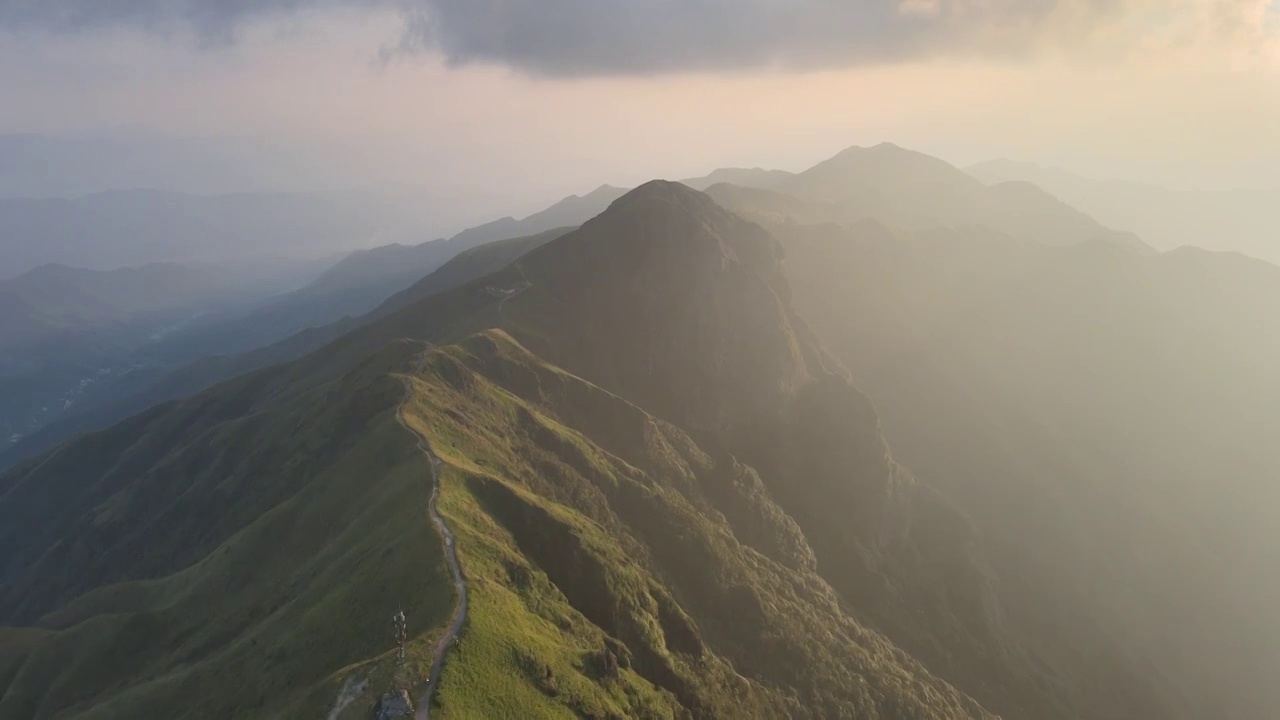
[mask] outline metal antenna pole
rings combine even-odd
[[[401,608],[393,617],[394,632],[398,647],[397,660],[397,667],[402,667],[405,662],[405,656],[407,637],[407,625],[406,616]]]

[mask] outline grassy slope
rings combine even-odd
[[[344,716],[359,717],[383,688],[422,680],[435,636],[455,602],[438,540],[425,516],[427,465],[394,417],[415,344],[397,343],[330,382],[331,363],[304,363],[271,372],[275,396],[257,400],[264,378],[252,376],[116,429],[136,442],[123,448],[98,435],[71,444],[45,466],[16,469],[0,505],[87,464],[113,463],[83,502],[85,521],[43,552],[18,553],[31,567],[4,596],[15,618],[51,601],[58,610],[38,619],[42,629],[0,633],[0,718],[145,717],[177,712],[188,718],[314,716],[325,714],[347,679],[371,678],[371,687]],[[447,462],[442,510],[453,525],[473,594],[471,615],[437,694],[442,716],[615,717],[983,717],[975,704],[842,612],[834,594],[816,574],[803,535],[771,502],[754,473],[727,457],[712,459],[682,433],[624,401],[538,360],[498,332],[431,354],[426,368],[411,379],[412,399],[403,416]],[[90,579],[114,579],[89,588],[30,584],[44,562],[83,557],[94,526],[129,530],[111,539]],[[402,603],[411,620],[411,666],[392,678],[386,616]],[[220,491],[262,504],[217,506]],[[606,650],[620,661],[616,677],[605,671]],[[140,546],[154,548],[139,566],[129,561]],[[207,522],[191,510],[221,507]],[[173,533],[201,540],[165,545]],[[171,478],[182,478],[185,490],[172,496]],[[204,553],[183,566],[194,545]]]
[[[508,690],[543,713],[666,715],[673,698],[697,717],[984,718],[983,710],[856,619],[822,577],[806,536],[773,497],[786,483],[803,478],[819,499],[828,488],[809,479],[849,486],[825,514],[791,501],[818,521],[835,514],[832,536],[855,521],[840,508],[856,509],[863,496],[873,513],[885,470],[833,449],[884,453],[857,397],[826,409],[859,414],[854,430],[830,428],[815,442],[803,441],[805,426],[793,423],[788,462],[818,451],[837,466],[781,464],[765,479],[721,449],[701,448],[687,434],[600,388],[550,367],[500,335],[487,334],[431,356],[406,415],[449,464],[444,512],[457,526],[464,568],[475,584],[473,616],[438,697],[445,712],[460,716],[501,710],[492,688]],[[279,434],[265,446],[288,449],[299,425],[344,410],[309,378],[351,378],[369,351],[404,335],[446,342],[466,339],[476,328],[511,323],[531,346],[554,346],[565,359],[600,346],[598,328],[621,323],[629,299],[605,293],[616,304],[559,333],[552,319],[577,320],[558,312],[577,296],[558,297],[592,277],[579,308],[591,308],[648,244],[675,233],[658,251],[671,254],[645,274],[659,298],[672,285],[697,291],[715,284],[714,313],[688,318],[684,311],[705,306],[698,298],[671,297],[651,309],[678,321],[693,346],[668,369],[673,384],[619,382],[642,377],[645,337],[622,337],[633,360],[578,365],[647,404],[655,398],[705,424],[743,408],[785,425],[774,398],[761,392],[744,399],[742,389],[803,380],[794,364],[816,352],[780,314],[777,293],[753,273],[778,274],[764,239],[753,233],[731,253],[752,264],[745,272],[725,263],[725,237],[696,235],[696,247],[680,238],[707,218],[660,215],[659,237],[622,237],[623,246],[583,255],[570,243],[556,253],[582,258],[556,277],[553,253],[527,271],[536,285],[501,311],[478,284],[510,285],[522,277],[515,269],[437,297],[348,335],[301,361],[237,381],[179,406],[193,412],[216,395],[249,427],[264,412],[314,398],[287,416],[257,421]],[[376,684],[388,679],[358,656],[326,659],[326,673],[276,705],[279,711],[319,713],[345,680],[372,670]],[[706,328],[729,328],[750,341],[769,339],[778,368],[745,364],[733,374],[716,373],[707,358],[738,357],[722,336],[705,348]],[[356,425],[311,434],[311,443],[294,448],[305,467],[334,452],[334,438],[364,437]],[[134,471],[165,469],[171,438],[135,459]],[[451,595],[436,546],[437,624],[443,624]],[[603,649],[613,650],[624,670],[616,680],[595,682]],[[708,378],[716,395],[688,408],[671,392],[699,387]],[[407,371],[407,350],[363,373],[379,378]],[[157,433],[125,427],[124,437],[164,438],[167,411],[132,422],[155,422]],[[210,453],[184,458],[176,477],[199,473]],[[595,228],[606,236],[636,226],[624,216]],[[377,407],[389,417],[402,389],[395,382]],[[58,597],[50,588],[21,592],[12,613],[23,611],[25,597]],[[346,606],[319,614],[331,622],[366,610]],[[844,544],[827,540],[828,558],[845,562]],[[178,416],[173,438],[193,436]],[[847,483],[867,467],[866,489]],[[411,502],[422,529],[429,528],[420,504]],[[609,278],[593,272],[612,257]],[[267,406],[257,396],[263,392],[276,396]]]
[[[92,570],[116,578],[65,604],[39,621],[44,631],[4,631],[0,639],[0,718],[157,717],[177,712],[184,718],[315,716],[327,711],[342,680],[361,666],[386,660],[392,644],[388,617],[403,605],[415,640],[412,671],[420,673],[429,661],[431,637],[446,619],[454,603],[440,544],[425,515],[430,483],[427,464],[394,417],[402,389],[379,362],[399,363],[403,350],[394,347],[368,367],[280,405],[251,409],[245,416],[213,422],[210,430],[190,436],[186,445],[163,448],[170,463],[247,446],[254,448],[228,469],[214,464],[209,477],[195,478],[171,507],[142,502],[145,492],[161,492],[173,473],[146,476],[96,505],[94,522],[103,527],[115,506],[130,501],[149,507],[156,520],[137,531],[139,540],[159,553],[177,551],[170,543],[178,528],[164,521],[176,517],[185,531],[204,533],[209,551],[187,567],[151,578],[126,579],[135,569],[126,555],[119,566],[107,546]],[[219,523],[174,514],[185,496],[212,510],[216,495],[242,482],[289,491],[282,494],[263,493],[254,518],[231,533]],[[352,413],[350,402],[373,402],[359,427],[333,427],[328,421]],[[91,438],[64,448],[60,471],[64,473],[80,453],[95,461]],[[171,421],[188,407],[172,407],[155,422]],[[262,428],[250,421],[262,412],[275,416]],[[282,468],[300,466],[295,483]],[[18,486],[46,479],[37,471]],[[332,415],[316,408],[316,402],[332,406]],[[240,496],[256,496],[241,484]],[[115,547],[133,547],[128,537]]]
[[[542,363],[501,333],[488,333],[429,356],[427,371],[417,379],[406,417],[448,465],[441,508],[458,535],[460,557],[472,587],[473,609],[459,648],[447,664],[439,697],[445,717],[500,716],[513,706],[532,716],[666,717],[675,698],[696,717],[856,717],[940,718],[985,716],[975,703],[937,680],[886,641],[844,615],[830,588],[813,572],[805,550],[745,546],[738,536],[776,538],[795,529],[771,504],[755,476],[737,463],[713,461],[682,433],[608,393]],[[597,657],[620,641],[630,669],[613,681],[598,682]],[[777,532],[760,533],[753,525],[783,523]],[[561,423],[585,418],[591,422],[571,428]]]

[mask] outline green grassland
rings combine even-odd
[[[112,459],[123,467],[134,453],[154,464],[154,470],[122,478],[113,491],[80,499],[84,525],[34,558],[31,576],[119,577],[86,591],[31,623],[40,629],[0,631],[0,718],[112,718],[129,717],[240,718],[324,715],[345,678],[355,672],[385,676],[393,644],[389,616],[402,605],[411,621],[410,675],[424,674],[432,641],[454,603],[440,543],[425,514],[431,485],[428,465],[394,415],[404,389],[386,370],[404,359],[404,348],[393,348],[337,382],[324,383],[285,401],[229,411],[203,396],[168,408],[147,421],[156,427]],[[64,448],[53,462],[21,478],[0,503],[49,480],[104,460],[93,437]],[[79,589],[30,584],[5,588],[5,598],[59,598]],[[208,552],[170,574],[132,579],[148,568],[182,564],[194,544]],[[165,444],[155,436],[174,423],[185,423],[189,434],[181,445]],[[131,531],[108,546],[101,536],[121,524]],[[78,556],[87,558],[77,571],[63,563]],[[96,548],[62,550],[75,542]],[[235,517],[248,518],[241,527],[230,527]],[[191,467],[189,474],[177,475],[174,467]]]
[[[362,718],[386,689],[421,689],[438,636],[456,601],[441,545],[426,513],[431,477],[416,434],[445,462],[439,508],[455,533],[472,605],[457,646],[450,651],[435,700],[439,717],[750,717],[984,718],[981,709],[844,611],[834,591],[815,573],[812,549],[789,516],[773,504],[758,475],[728,454],[706,452],[686,434],[626,401],[538,359],[501,331],[487,331],[445,348],[397,341],[337,377],[296,364],[248,377],[134,420],[124,443],[94,435],[66,447],[43,465],[20,468],[0,506],[77,472],[101,478],[62,512],[78,517],[56,543],[18,554],[31,568],[2,594],[12,618],[44,603],[57,608],[26,623],[34,629],[0,631],[0,718],[230,717],[326,717],[344,687],[368,681],[340,718]],[[409,662],[394,669],[389,616],[399,606],[410,618]],[[53,564],[79,558],[87,565],[71,586],[38,582]]]
[[[434,698],[441,717],[845,718],[930,720],[991,717],[972,699],[935,676],[868,623],[865,587],[921,584],[905,574],[888,575],[882,539],[912,536],[906,482],[894,475],[869,402],[823,366],[827,358],[790,310],[770,238],[678,188],[662,183],[488,279],[432,297],[349,334],[296,362],[237,378],[185,401],[161,406],[0,476],[1,624],[39,629],[0,635],[0,718],[212,717],[327,717],[339,697],[356,695],[340,718],[365,716],[383,691],[422,688],[432,650],[456,603],[443,549],[428,516],[430,466],[416,445],[423,440],[445,463],[439,509],[453,529],[472,607]],[[410,618],[409,664],[394,671],[389,616],[401,606]],[[509,302],[498,302],[483,286],[509,287],[526,278],[534,284]]]
[[[472,593],[472,609],[457,649],[449,656],[437,698],[442,717],[796,717],[923,718],[984,717],[980,708],[843,612],[834,593],[812,570],[811,553],[783,512],[771,506],[754,472],[726,457],[716,463],[688,437],[623,400],[539,360],[498,330],[427,354],[421,372],[411,379],[405,420],[446,464],[440,508],[458,538],[460,559]],[[617,676],[601,677],[600,662],[607,649],[621,661]],[[737,536],[775,539],[756,550]]]

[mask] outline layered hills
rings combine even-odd
[[[436,291],[444,279],[455,275],[469,280],[501,267],[489,259],[505,257],[525,239],[550,238],[563,233],[600,212],[624,190],[605,185],[581,197],[573,195],[521,220],[505,218],[465,230],[451,237],[412,245],[395,243],[352,252],[314,277],[292,285],[240,282],[248,290],[273,287],[273,292],[242,292],[237,304],[207,290],[216,278],[218,290],[229,283],[225,268],[201,271],[170,263],[107,272],[49,266],[0,283],[0,304],[11,302],[0,320],[0,351],[16,358],[0,357],[0,430],[1,467],[81,431],[103,427],[163,400],[189,395],[219,380],[310,352],[345,331],[394,306],[393,298],[460,256],[468,257],[413,293]],[[97,297],[98,277],[109,278],[135,296],[138,312],[124,313],[113,296]],[[42,355],[11,352],[10,344],[25,344],[56,332],[60,341]],[[109,245],[112,226],[88,222],[84,234]],[[177,313],[162,282],[171,284],[187,300]],[[237,274],[251,278],[263,272],[236,267]],[[509,239],[504,250],[480,248]],[[249,228],[244,233],[268,235],[271,229]],[[28,289],[25,294],[10,291],[10,286]],[[91,324],[75,312],[99,320]],[[114,215],[130,215],[116,208]],[[172,268],[163,279],[161,269]]]
[[[526,237],[577,225],[600,212],[624,190],[604,186],[583,196],[571,196],[521,220],[506,218],[464,230],[448,239],[417,243],[438,220],[428,221],[430,200],[375,192],[253,193],[207,197],[148,190],[112,191],[72,199],[0,199],[0,367],[0,450],[25,457],[27,450],[7,447],[61,420],[82,430],[124,418],[108,408],[123,404],[134,412],[168,397],[152,389],[182,385],[183,395],[208,386],[179,383],[173,373],[192,374],[190,363],[240,356],[288,339],[297,333],[365,315],[458,255],[494,241]],[[378,240],[391,243],[353,252],[334,263],[328,254]]]
[[[351,330],[385,316],[418,300],[462,285],[502,269],[523,254],[569,231],[566,227],[535,235],[486,243],[459,253],[444,265],[404,289],[391,295],[369,312],[316,325],[269,344],[246,351],[206,356],[174,369],[134,370],[115,384],[90,388],[64,416],[15,441],[8,451],[0,454],[0,468],[10,466],[86,431],[101,429],[162,402],[187,397],[223,380],[301,357],[323,346]],[[282,304],[272,304],[226,325],[214,333],[208,325],[199,332],[205,340],[215,340],[229,333],[244,332],[257,321],[263,325],[254,332],[267,332],[271,338],[280,332],[272,323],[284,317],[296,320],[298,316],[292,312],[276,313]],[[323,317],[332,317],[332,309],[322,310],[314,303],[286,303],[291,310],[304,309],[308,316],[320,309]],[[190,337],[183,344],[182,357],[190,353]],[[163,353],[169,344],[151,348],[151,354]],[[235,347],[246,340],[239,338]]]
[[[792,310],[774,239],[684,186],[658,182],[635,189],[581,229],[544,245],[504,272],[410,305],[297,362],[245,376],[85,438],[10,471],[2,479],[6,561],[1,609],[13,630],[1,714],[42,717],[109,716],[165,707],[193,717],[314,712],[352,675],[389,683],[387,644],[371,628],[398,603],[412,606],[416,658],[443,621],[449,589],[424,513],[431,476],[415,446],[419,437],[443,460],[441,509],[454,526],[473,607],[437,698],[443,717],[493,713],[527,697],[534,715],[749,717],[988,717],[979,703],[907,655],[878,626],[873,598],[897,584],[912,602],[932,591],[971,592],[981,570],[965,520],[893,462],[878,432],[873,408],[836,367]],[[921,581],[927,565],[954,567],[954,576]],[[530,284],[515,294],[485,292],[518,278]],[[247,557],[275,572],[235,573]],[[38,529],[16,518],[36,509],[45,520]],[[929,533],[915,530],[911,518],[937,518]],[[75,692],[40,695],[40,687],[74,688]],[[126,646],[129,663],[105,662]],[[76,564],[83,573],[52,572]]]
[[[1265,190],[1169,188],[1145,183],[1087,178],[1060,168],[1007,160],[994,160],[965,168],[966,172],[991,185],[1016,181],[1034,184],[1107,224],[1136,232],[1153,246],[1167,250],[1190,246],[1219,251],[1236,251],[1274,263],[1280,262],[1280,246],[1275,242],[1280,230],[1280,193]]]
[[[128,334],[154,333],[165,324],[187,319],[209,308],[247,302],[267,294],[272,285],[267,278],[246,277],[241,268],[160,263],[108,271],[87,270],[60,265],[44,265],[0,283],[0,352],[6,353],[0,360],[5,370],[13,370],[18,352],[43,344],[54,344],[76,333],[95,333],[106,339],[112,331],[121,330],[121,347],[138,340]]]
[[[289,286],[301,269],[290,263],[249,268],[237,265],[157,263],[108,271],[88,270],[60,265],[44,265],[0,283],[0,447],[7,447],[11,437],[24,435],[86,399],[96,384],[107,384],[136,365],[135,354],[207,313],[240,311]]]
[[[939,228],[982,227],[1041,244],[1065,245],[1102,240],[1149,251],[1145,244],[1131,233],[1111,229],[1030,183],[1013,181],[987,185],[942,160],[886,142],[870,148],[854,146],[800,173],[763,184],[735,184],[727,181],[708,187],[707,192],[725,207],[766,223],[783,221],[804,224],[836,223],[848,226],[871,218],[897,230],[911,232]]]
[[[783,235],[796,304],[875,401],[895,454],[922,478],[940,488],[983,528],[988,554],[1006,592],[1010,620],[1059,679],[1095,676],[1080,688],[1149,689],[1175,702],[1156,714],[1114,713],[1114,717],[1268,717],[1277,699],[1263,676],[1278,664],[1275,607],[1280,580],[1267,558],[1277,550],[1268,510],[1280,457],[1274,452],[1274,408],[1280,394],[1273,369],[1279,361],[1280,269],[1242,256],[1188,249],[1153,256],[1105,242],[1052,248],[977,229],[900,236],[873,222],[853,227],[793,227]]]
[[[1280,469],[1273,446],[1280,278],[1272,265],[1193,249],[1161,254],[1026,185],[986,186],[944,163],[891,146],[850,150],[802,174],[733,170],[702,192],[661,180],[568,204],[574,212],[611,194],[606,210],[574,228],[475,247],[364,316],[315,329],[249,355],[219,360],[172,386],[168,402],[20,462],[0,475],[0,717],[367,717],[383,692],[402,688],[440,717],[1155,718],[1270,717],[1280,579],[1271,570],[1267,479]],[[456,603],[445,550],[455,550],[470,597],[457,643],[444,631]],[[397,666],[387,620],[400,607],[410,616],[407,663]],[[453,533],[447,549],[432,527],[427,500],[438,489],[435,506]],[[425,693],[434,648],[446,640],[440,685]]]
[[[626,190],[606,185],[582,196],[571,196],[523,219],[505,218],[471,228],[450,238],[413,245],[390,244],[351,254],[305,287],[231,313],[210,305],[194,319],[117,362],[128,374],[97,376],[100,365],[51,377],[24,377],[22,383],[35,391],[12,414],[10,437],[17,443],[0,457],[0,468],[85,429],[103,427],[160,401],[186,395],[235,374],[296,357],[381,314],[395,303],[379,304],[455,256],[501,239],[538,236],[580,224],[603,210]],[[855,221],[869,216],[911,227],[953,227],[958,223],[1000,227],[1023,238],[1032,237],[1065,244],[1101,238],[1132,244],[1132,237],[1111,231],[1033,188],[1014,183],[988,188],[943,161],[888,144],[869,148],[852,148],[802,173],[755,169],[722,169],[684,183],[708,190],[721,204],[762,222]],[[52,400],[70,393],[77,395],[71,407]],[[78,386],[87,377],[94,381],[82,389]]]

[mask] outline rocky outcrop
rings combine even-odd
[[[391,692],[383,695],[375,708],[374,717],[378,720],[394,720],[400,718],[410,717],[413,712],[413,706],[407,691],[402,690],[395,692]]]

